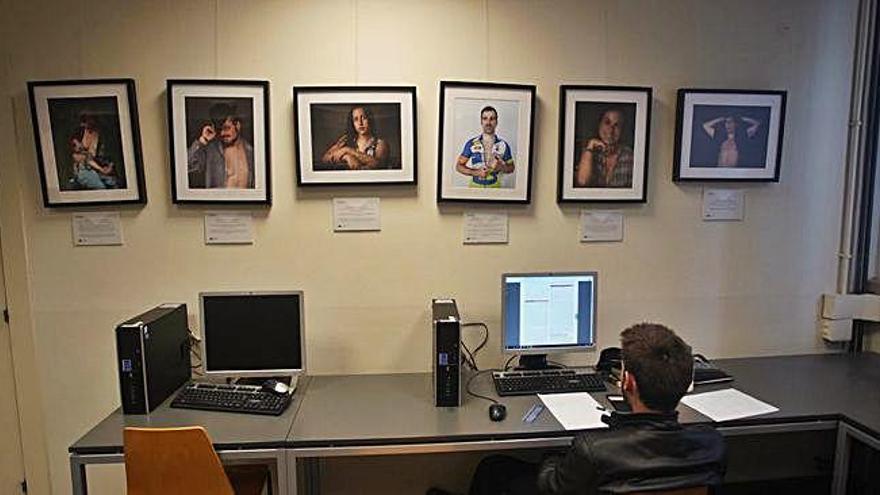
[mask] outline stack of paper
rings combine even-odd
[[[717,422],[738,419],[775,412],[780,409],[754,398],[736,389],[730,388],[686,396],[680,401],[686,405]]]
[[[576,392],[574,393],[546,394],[539,394],[538,396],[551,412],[560,424],[567,430],[575,430],[606,427],[609,426],[600,419],[608,412],[586,392]]]

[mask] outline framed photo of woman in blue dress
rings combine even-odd
[[[96,80],[34,81],[27,83],[44,204],[48,207],[121,204],[142,204],[146,202],[136,97],[134,81],[130,79],[102,79]]]
[[[748,90],[679,89],[678,98],[673,179],[677,181],[752,181],[779,182],[786,100],[787,93],[783,91]]]

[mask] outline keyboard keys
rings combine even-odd
[[[606,390],[603,378],[599,374],[579,372],[568,369],[556,370],[527,371],[517,372],[493,372],[493,379],[498,396],[527,395],[541,393],[586,392],[602,392]]]
[[[291,394],[280,395],[265,391],[261,387],[246,385],[234,385],[195,383],[191,383],[181,390],[172,402],[171,407],[256,414],[273,415],[280,415],[290,403]]]

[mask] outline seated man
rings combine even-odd
[[[470,495],[507,494],[561,494],[624,493],[660,490],[720,484],[724,472],[725,444],[720,434],[711,427],[703,425],[683,426],[678,423],[676,408],[689,386],[693,375],[693,361],[691,348],[668,328],[658,324],[641,323],[624,330],[621,335],[623,369],[621,375],[621,390],[631,408],[631,413],[612,413],[605,421],[610,425],[607,430],[578,433],[565,456],[548,458],[539,466],[505,456],[494,456],[484,459],[478,468],[471,486]]]

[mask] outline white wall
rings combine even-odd
[[[856,1],[793,0],[765,2],[514,0],[399,1],[387,0],[266,1],[194,0],[190,1],[36,0],[12,3],[4,10],[4,46],[10,62],[6,93],[13,98],[16,152],[0,155],[2,180],[16,179],[20,204],[2,196],[2,208],[21,208],[22,230],[4,234],[26,247],[25,255],[10,262],[29,276],[10,291],[32,295],[34,356],[41,369],[38,379],[53,493],[69,492],[66,447],[119,404],[115,373],[113,327],[126,317],[164,301],[185,301],[195,313],[199,290],[298,288],[305,290],[308,359],[312,374],[428,371],[428,301],[435,296],[456,296],[466,320],[487,322],[494,331],[481,365],[498,365],[499,276],[507,271],[596,269],[600,272],[599,347],[613,345],[622,327],[641,320],[661,321],[675,328],[700,351],[712,357],[822,352],[815,325],[819,295],[834,287]],[[149,204],[121,210],[125,241],[122,247],[73,248],[69,212],[42,208],[25,85],[26,80],[131,76],[136,80]],[[257,242],[252,246],[204,246],[202,238],[203,209],[171,206],[164,90],[166,78],[262,78],[271,81],[273,206],[254,210]],[[462,207],[435,204],[438,85],[440,79],[531,83],[538,87],[532,205],[510,208],[510,244],[502,246],[462,246]],[[647,205],[591,206],[625,211],[625,242],[582,245],[578,240],[578,207],[555,204],[559,83],[643,85],[655,88]],[[418,86],[419,187],[308,189],[295,188],[291,89],[292,85],[410,84]],[[700,220],[701,185],[671,183],[675,95],[679,87],[788,89],[789,95],[780,184],[745,184],[746,218],[742,223],[705,223]],[[381,196],[382,232],[334,235],[330,226],[330,197]],[[592,354],[576,361],[593,363]]]

